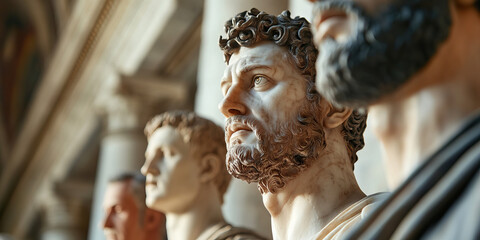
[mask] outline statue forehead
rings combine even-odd
[[[108,183],[105,194],[104,201],[104,207],[107,207],[115,205],[120,203],[126,201],[126,199],[131,193],[131,180],[123,180],[125,181],[112,182]]]
[[[255,46],[250,47],[245,47],[243,46],[231,56],[229,63],[229,65],[237,65],[237,67],[241,67],[250,65],[255,64],[277,65],[283,63],[285,56],[290,53],[284,48],[277,45],[272,42],[265,41],[254,45]]]
[[[175,146],[177,147],[182,146],[186,144],[183,139],[178,130],[171,126],[167,125],[159,128],[154,131],[149,140],[147,151],[152,148],[165,147]]]

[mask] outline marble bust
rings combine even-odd
[[[366,116],[349,108],[339,108],[334,106],[315,91],[315,61],[318,53],[314,46],[309,23],[303,18],[291,18],[289,12],[285,11],[279,16],[270,15],[255,8],[238,14],[225,24],[226,37],[220,37],[220,48],[223,50],[227,66],[221,81],[221,87],[224,97],[219,106],[220,110],[227,119],[225,127],[225,139],[227,146],[227,169],[234,177],[250,182],[257,182],[264,204],[271,216],[274,239],[324,239],[340,237],[345,230],[361,219],[362,212],[382,197],[378,195],[366,197],[357,184],[353,171],[354,164],[357,159],[356,152],[364,146],[363,135],[365,127]]]
[[[167,221],[167,233],[168,239],[183,240],[265,239],[248,230],[232,226],[225,222],[221,210],[224,195],[228,187],[231,177],[226,170],[225,163],[226,150],[223,129],[211,121],[198,116],[194,112],[178,111],[172,111],[156,116],[148,122],[145,128],[145,133],[148,139],[148,145],[145,155],[146,159],[141,171],[146,177],[146,203],[148,207],[165,213]]]
[[[105,214],[102,225],[106,239],[111,240],[121,239],[126,240],[163,240],[165,235],[165,215],[162,213],[149,208],[145,205],[145,177],[140,174],[129,173],[125,173],[112,178],[108,183],[103,203]]]
[[[389,198],[364,221],[353,230],[346,239],[478,239],[480,222],[480,80],[480,1],[474,0],[334,1],[315,1],[314,40],[320,52],[317,61],[317,88],[325,97],[339,106],[367,108],[373,122],[373,128],[382,145],[385,155],[389,183],[395,190]]]

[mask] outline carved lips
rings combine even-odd
[[[146,189],[153,189],[157,187],[157,181],[155,180],[155,176],[149,174],[147,175],[146,184],[145,182]]]
[[[147,177],[147,180],[145,184],[145,190],[147,195],[152,194],[150,195],[155,195],[161,191],[159,187],[161,186],[157,185],[157,181],[153,180],[149,180]]]
[[[148,181],[147,180],[146,185],[156,185],[156,182],[154,181]]]
[[[241,139],[246,137],[246,136],[252,132],[252,129],[246,125],[242,123],[238,122],[232,122],[227,128],[227,137],[226,135],[227,142],[231,144],[234,139],[239,139],[240,142],[238,143],[241,143]]]

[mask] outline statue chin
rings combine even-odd
[[[249,182],[257,182],[259,190],[262,194],[268,192],[275,193],[284,188],[287,182],[301,173],[318,154],[318,147],[323,148],[325,143],[323,127],[318,123],[322,121],[310,121],[316,114],[311,114],[305,113],[298,116],[310,116],[306,118],[299,117],[283,124],[276,125],[274,129],[267,131],[261,127],[257,120],[250,117],[240,116],[235,116],[228,119],[225,127],[227,135],[231,124],[235,123],[240,124],[244,124],[251,128],[257,137],[258,145],[244,144],[228,144],[227,149],[227,170],[233,176],[239,179]],[[310,109],[307,105],[312,105],[313,103],[306,101],[300,112],[306,112]],[[312,124],[304,124],[300,121],[306,121]]]

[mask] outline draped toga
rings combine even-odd
[[[398,189],[394,192],[346,235],[345,239],[473,239],[480,239],[480,114],[477,113],[473,118],[469,119],[453,137],[420,165]]]
[[[366,197],[358,201],[347,208],[341,212],[332,220],[316,235],[314,239],[319,240],[331,240],[342,239],[345,233],[356,224],[363,219],[374,209],[377,204],[385,199],[389,194],[387,193],[378,193]]]

